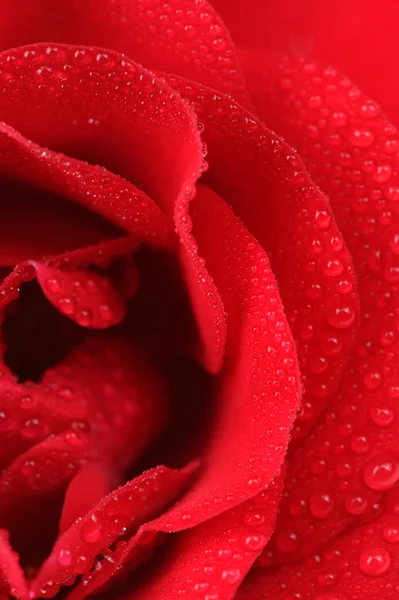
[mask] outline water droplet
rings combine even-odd
[[[361,496],[351,496],[346,498],[345,499],[345,508],[349,514],[354,515],[358,515],[362,514],[367,510],[368,506],[367,500]]]
[[[344,267],[343,263],[340,259],[336,258],[337,259],[331,259],[327,261],[324,267],[324,272],[327,276],[334,277],[341,275],[343,271]]]
[[[63,550],[60,550],[57,556],[58,563],[62,566],[70,566],[72,562],[72,555],[71,551],[66,549],[61,549]]]
[[[363,454],[367,452],[370,448],[370,443],[368,439],[364,436],[353,436],[351,439],[351,447],[354,452],[358,454]]]
[[[375,182],[379,183],[383,183],[387,182],[390,178],[392,174],[392,169],[390,165],[379,165],[376,169],[372,174],[372,177]]]
[[[359,111],[362,118],[373,118],[379,115],[380,113],[380,109],[377,105],[370,101],[368,101],[360,106]]]
[[[370,414],[375,424],[381,427],[386,427],[390,425],[394,421],[395,417],[394,411],[387,407],[375,406],[371,406],[370,410]]]
[[[96,515],[92,514],[85,522],[82,528],[82,536],[84,540],[88,543],[94,543],[98,541],[102,537],[103,533],[103,526]]]
[[[369,371],[367,372],[366,372],[363,379],[365,387],[370,390],[373,390],[377,388],[381,385],[382,378],[380,373],[376,371]]]
[[[385,195],[388,200],[395,202],[399,201],[399,187],[393,186],[389,186],[385,191]]]
[[[88,309],[83,309],[78,312],[76,316],[76,320],[78,324],[84,327],[85,327],[89,326],[92,322],[93,318],[93,313]]]
[[[346,329],[350,327],[355,323],[356,319],[356,312],[354,306],[345,306],[343,307],[332,307],[327,313],[327,320],[330,325],[336,328],[341,329]]]
[[[310,510],[314,517],[320,519],[326,519],[331,512],[333,508],[333,500],[329,494],[316,493],[310,496],[309,506]]]
[[[237,583],[241,580],[242,576],[241,570],[237,568],[230,568],[232,569],[227,569],[222,572],[222,578],[227,584],[232,585],[236,584]]]
[[[372,548],[363,551],[360,556],[359,565],[362,572],[367,576],[374,577],[382,575],[386,573],[390,567],[391,563],[391,557],[388,551],[384,548]]]
[[[255,534],[253,535],[248,535],[244,540],[244,544],[246,548],[253,551],[257,551],[263,548],[266,542],[266,537],[260,534]]]
[[[383,457],[372,460],[365,468],[363,474],[364,481],[368,487],[374,490],[386,490],[392,487],[399,479],[399,465],[397,461],[394,457]]]
[[[349,135],[349,139],[353,146],[363,148],[367,148],[373,145],[375,137],[373,132],[367,129],[356,128],[351,131]]]
[[[300,544],[300,540],[295,532],[281,532],[277,537],[276,543],[279,550],[286,553],[290,553],[294,552],[299,548]]]
[[[56,277],[49,277],[46,282],[47,288],[48,286],[49,291],[56,293],[60,291],[61,289],[61,281]]]
[[[61,312],[66,315],[71,315],[75,313],[76,307],[73,299],[66,297],[68,298],[63,298],[58,301],[57,305],[60,311]]]
[[[399,541],[399,527],[392,526],[388,526],[383,529],[382,534],[384,539],[389,543],[398,543]]]
[[[315,217],[315,221],[317,226],[321,229],[325,229],[329,227],[331,223],[331,217],[330,213],[326,210],[316,210]]]
[[[324,587],[328,587],[334,585],[337,581],[339,576],[335,573],[329,572],[331,573],[324,573],[318,576],[317,580],[320,586]]]
[[[263,514],[256,510],[250,510],[245,514],[244,519],[244,521],[248,526],[255,527],[262,525],[265,521],[265,517]]]

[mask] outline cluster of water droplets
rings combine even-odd
[[[334,214],[350,251],[358,278],[358,290],[361,302],[360,327],[339,392],[334,396],[329,408],[301,449],[293,455],[273,545],[261,561],[265,566],[277,559],[284,561],[309,553],[340,533],[356,520],[385,519],[386,503],[399,478],[399,449],[397,445],[398,418],[395,401],[398,395],[397,348],[397,261],[398,249],[397,190],[399,179],[397,164],[399,146],[395,129],[387,123],[378,106],[368,100],[346,79],[333,70],[288,59],[265,77],[264,110],[276,116],[275,128],[298,148],[316,182],[329,194]],[[389,573],[396,556],[396,547],[386,547],[383,542],[395,543],[395,527],[384,528],[378,525],[386,533],[368,543],[365,529],[362,551],[350,567],[352,575],[359,570],[369,578]],[[354,307],[350,310],[340,309],[327,314],[328,323],[334,330],[353,325]],[[327,278],[340,277],[341,263],[334,259],[324,264]],[[292,585],[292,594],[280,591],[282,598],[307,598],[304,587]],[[324,372],[326,351],[310,363],[309,369]],[[317,227],[330,227],[331,214],[324,211],[316,215]],[[321,576],[320,587],[332,585],[344,576],[336,572],[336,577]],[[333,355],[341,346],[331,330],[328,348]],[[315,255],[320,253],[321,240],[311,244]],[[347,282],[338,285],[335,293],[346,290]],[[346,597],[334,587],[333,597]],[[317,298],[317,287],[312,286],[309,292]],[[325,597],[315,589],[312,598]],[[342,553],[343,569],[347,554]],[[282,570],[280,584],[287,571]]]

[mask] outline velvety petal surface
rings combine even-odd
[[[172,545],[166,560],[159,570],[156,577],[151,578],[148,583],[135,591],[123,596],[132,600],[140,599],[147,600],[172,600],[180,595],[188,600],[214,598],[221,600],[229,600],[234,598],[242,580],[269,539],[274,527],[275,518],[282,487],[283,477],[278,476],[276,481],[271,481],[267,489],[234,509],[226,512],[187,532],[180,534]]]
[[[2,0],[0,7],[2,18],[0,37],[2,49],[43,41],[100,46],[123,53],[151,69],[160,69],[185,76],[230,93],[244,103],[248,100],[239,70],[230,35],[223,22],[207,0],[175,0],[166,3],[162,0],[139,0],[132,2],[125,0],[102,0],[101,5],[95,0],[90,0],[83,3],[76,0],[62,0],[55,5],[51,0],[24,0],[21,4],[11,5],[6,0]]]
[[[195,470],[195,465],[191,465],[179,471],[160,466],[145,472],[104,498],[92,509],[74,523],[58,539],[49,558],[45,561],[30,588],[31,597],[53,597],[61,585],[71,585],[78,575],[88,574],[81,584],[84,589],[98,573],[98,567],[93,573],[89,574],[96,556],[101,556],[122,536],[129,534],[140,526],[145,521],[154,517],[167,507],[184,490]]]
[[[354,271],[350,256],[334,219],[328,200],[311,180],[298,154],[252,115],[226,97],[191,82],[171,77],[170,82],[193,105],[205,127],[203,136],[208,148],[209,171],[205,173],[205,181],[226,200],[267,252],[280,289],[284,306],[297,346],[305,393],[302,418],[296,422],[293,435],[300,438],[307,432],[336,388],[346,363],[357,325],[358,306]]]
[[[399,478],[397,431],[398,362],[397,349],[398,251],[397,243],[399,183],[397,166],[398,134],[377,105],[364,96],[348,79],[333,69],[287,58],[268,69],[266,60],[255,63],[256,56],[248,59],[248,77],[259,111],[299,149],[316,181],[329,193],[335,216],[351,252],[358,277],[358,286],[361,303],[361,321],[353,350],[339,390],[324,417],[293,459],[289,468],[285,495],[277,528],[274,548],[282,561],[308,553],[320,547],[333,536],[358,522],[374,518],[385,504],[386,491],[395,486]],[[256,63],[258,68],[256,78],[253,70]],[[258,77],[263,65],[264,77]]]
[[[364,92],[377,100],[397,125],[399,116],[398,108],[399,86],[396,75],[397,65],[398,41],[396,33],[396,24],[399,17],[399,8],[396,0],[388,0],[363,2],[362,0],[329,0],[322,2],[315,0],[307,0],[300,2],[293,0],[234,0],[214,0],[213,4],[225,21],[236,43],[247,48],[261,48],[277,57],[283,53],[308,60],[315,59],[332,65],[348,74]]]

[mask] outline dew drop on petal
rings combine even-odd
[[[365,549],[360,555],[359,564],[361,570],[366,576],[375,577],[380,576],[386,573],[390,567],[391,563],[391,557],[389,552],[384,548],[377,548]]]
[[[363,473],[363,477],[366,484],[370,489],[382,491],[391,488],[399,479],[399,464],[395,457],[381,457],[373,460],[366,466]]]

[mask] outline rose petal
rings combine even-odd
[[[97,273],[80,270],[67,271],[49,267],[41,263],[33,262],[37,278],[44,294],[53,305],[66,316],[77,322],[80,326],[96,329],[104,329],[122,322],[126,311],[123,300],[108,278]]]
[[[50,265],[56,267],[84,268],[90,264],[98,266],[103,268],[109,266],[113,259],[123,257],[127,260],[130,253],[137,248],[137,239],[130,236],[108,241],[63,253],[57,256],[46,257],[46,265]],[[19,296],[20,288],[21,284],[35,279],[36,273],[32,264],[28,260],[16,265],[15,267],[0,284],[0,308],[3,308]],[[121,291],[125,297],[124,291],[125,287],[122,284]]]
[[[12,177],[53,194],[71,199],[75,203],[91,210],[121,228],[134,234],[143,241],[163,247],[173,245],[173,232],[165,216],[151,199],[141,190],[121,177],[101,167],[62,154],[34,143],[24,137],[7,124],[0,122],[0,146],[3,156],[0,171],[3,176],[8,178]],[[104,240],[116,235],[111,227],[93,228],[98,221],[91,215],[90,226],[93,232],[83,230],[80,234],[81,220],[85,225],[85,221],[73,205],[68,208],[64,201],[51,197],[50,209],[46,207],[46,219],[39,222],[39,228],[45,228],[46,245],[52,237],[61,235],[65,250],[71,250],[75,247],[89,245],[99,241],[98,236]],[[24,258],[39,258],[43,241],[36,242],[37,232],[32,231],[29,236],[33,236],[38,247],[34,247],[35,254]],[[25,194],[31,203],[35,202],[40,207],[43,200],[37,197],[31,189],[27,188]],[[6,207],[9,212],[9,220],[17,219],[15,202],[10,201],[11,206]],[[64,217],[60,228],[60,212],[63,208],[70,216],[70,225],[67,227]],[[53,241],[48,251],[42,251],[42,255],[55,254],[54,243],[58,249],[61,241]],[[2,118],[7,118],[7,108],[3,106]],[[34,223],[39,220],[37,209],[33,216]],[[17,233],[23,225],[18,222]],[[84,233],[85,244],[81,242]],[[21,252],[20,247],[13,252]],[[32,219],[28,221],[32,228]],[[57,89],[52,92],[57,96]],[[52,69],[53,62],[48,63]]]
[[[229,334],[225,369],[215,389],[217,411],[207,447],[203,457],[205,466],[197,482],[173,508],[161,518],[164,531],[178,531],[198,524],[254,496],[272,480],[282,463],[286,451],[289,432],[299,404],[299,385],[296,358],[290,331],[286,322],[276,284],[265,253],[256,241],[247,231],[224,201],[208,188],[198,186],[197,196],[192,202],[193,234],[224,301],[229,319]],[[212,222],[212,236],[208,234]]]
[[[1,526],[11,530],[21,517],[21,513],[33,502],[52,491],[62,488],[72,477],[80,466],[97,458],[98,453],[95,449],[92,441],[88,436],[71,430],[57,436],[53,436],[33,446],[26,452],[20,455],[0,476],[0,514]]]
[[[0,66],[13,64],[14,86],[7,80],[8,94],[0,99],[0,117],[23,134],[42,145],[79,155],[87,154],[92,162],[104,162],[144,189],[172,217],[176,217],[176,226],[182,240],[186,272],[200,330],[201,348],[198,353],[210,371],[214,372],[221,368],[225,338],[225,322],[222,305],[215,288],[199,261],[185,221],[186,206],[201,170],[203,160],[201,143],[194,114],[178,95],[162,81],[138,65],[115,53],[82,47],[35,45],[0,55]],[[93,208],[106,205],[114,191],[114,183],[99,200],[93,199]],[[19,100],[29,94],[30,111],[23,116],[17,107]],[[126,219],[127,200],[117,209],[122,211],[121,220]],[[65,182],[71,182],[70,169],[64,172]],[[44,181],[48,181],[49,166],[45,160],[45,174]],[[134,221],[138,211],[134,209],[128,217]],[[102,208],[103,216],[111,210]],[[31,172],[34,163],[29,162]]]
[[[373,522],[356,527],[329,543],[318,553],[300,561],[291,566],[285,566],[275,570],[254,570],[249,576],[238,593],[237,600],[286,600],[299,597],[304,600],[346,600],[350,599],[359,600],[379,597],[388,600],[397,598],[399,586],[399,524],[396,492],[391,495],[389,509]]]
[[[0,412],[2,416],[0,429],[4,442],[0,450],[0,465],[5,466],[30,447],[52,434],[57,434],[71,429],[91,433],[97,446],[112,464],[115,472],[129,464],[161,429],[165,419],[167,398],[162,382],[138,351],[125,341],[107,336],[102,336],[88,339],[74,350],[63,362],[46,372],[39,384],[26,383],[21,384],[8,380],[0,382]]]
[[[221,600],[229,600],[234,598],[239,586],[258,555],[267,542],[273,530],[278,504],[282,488],[282,476],[271,482],[266,490],[232,510],[226,512],[180,535],[167,554],[166,560],[156,574],[144,586],[132,593],[126,594],[122,598],[146,600],[173,600],[181,595],[187,598],[217,598]],[[153,530],[156,526],[156,522],[143,527],[141,531]],[[117,565],[112,565],[113,570],[122,560],[118,560]]]
[[[2,217],[0,223],[0,265],[4,267],[13,267],[18,263],[30,259],[39,259],[45,256],[49,256],[84,247],[98,244],[121,235],[119,230],[96,216],[94,214],[54,196],[47,195],[43,189],[39,190],[12,182],[12,184],[2,179]],[[9,159],[9,152],[3,146],[2,150]]]
[[[398,119],[399,93],[399,84],[397,80],[397,60],[398,44],[397,33],[395,25],[399,17],[399,6],[395,0],[384,0],[380,3],[366,2],[359,0],[327,0],[323,2],[316,0],[305,0],[299,3],[295,0],[284,0],[283,4],[278,0],[214,0],[212,3],[225,21],[236,43],[249,48],[262,48],[274,55],[288,54],[309,59],[315,58],[346,72],[366,93],[380,102],[390,117],[397,123]]]
[[[122,487],[114,491],[101,501],[81,519],[75,522],[56,542],[49,558],[45,561],[30,588],[31,597],[49,597],[45,591],[50,581],[58,587],[64,584],[70,585],[78,574],[86,573],[90,570],[97,555],[103,553],[124,534],[138,528],[146,520],[153,518],[163,510],[183,491],[198,465],[192,464],[179,471],[160,466],[145,472]],[[53,587],[50,594],[53,595]]]
[[[357,325],[356,283],[350,256],[335,222],[327,199],[313,183],[296,152],[252,116],[229,99],[190,82],[169,76],[170,84],[192,103],[205,126],[204,137],[208,148],[210,168],[204,178],[230,205],[269,254],[272,267],[278,282],[285,310],[297,345],[301,369],[306,390],[303,405],[303,418],[296,423],[292,434],[300,439],[307,432],[336,388],[346,363]]]
[[[159,0],[130,2],[123,0],[103,0],[100,8],[95,0],[87,0],[83,3],[62,0],[55,5],[49,0],[27,0],[23,6],[11,6],[4,2],[0,4],[2,18],[1,37],[3,49],[42,41],[63,42],[74,44],[94,45],[121,52],[149,68],[159,69],[183,75],[220,89],[235,96],[243,103],[249,101],[238,69],[233,46],[229,33],[224,24],[207,0],[195,1],[175,0],[167,5]]]
[[[13,552],[8,540],[8,535],[6,531],[0,530],[0,584],[1,594],[8,594],[4,598],[9,595],[18,597],[22,600],[26,600],[29,598],[27,586],[23,572],[18,561],[18,555],[14,552]]]
[[[254,90],[254,101],[274,127],[299,149],[316,181],[330,195],[332,207],[352,255],[358,278],[358,287],[362,305],[362,321],[339,392],[312,436],[305,443],[291,464],[286,485],[287,492],[276,529],[276,546],[281,560],[309,553],[359,519],[368,519],[374,515],[374,505],[383,502],[384,491],[396,483],[396,465],[399,458],[397,400],[399,385],[396,306],[398,301],[398,220],[399,176],[395,152],[399,145],[399,135],[382,114],[380,108],[355,89],[348,79],[331,69],[286,58],[269,70],[267,60],[258,63],[256,79],[252,71],[256,58],[252,56],[249,81]],[[291,80],[290,92],[281,82]],[[260,68],[264,68],[264,77],[259,76]]]
[[[58,536],[63,535],[78,518],[82,517],[98,502],[110,492],[112,488],[110,472],[98,464],[89,464],[81,467],[70,483],[66,492],[64,500],[62,513],[60,519],[59,532]]]

